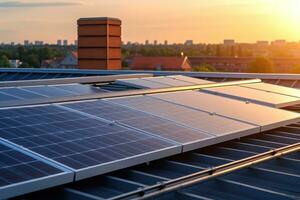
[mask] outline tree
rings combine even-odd
[[[235,46],[231,46],[231,51],[230,49],[231,53],[230,51],[231,57],[235,57],[236,55],[236,50]]]
[[[21,68],[30,68],[30,65],[26,62],[22,62],[22,64],[18,67]]]
[[[207,56],[211,55],[211,50],[212,52],[211,47],[210,45],[207,45],[205,49],[205,53],[203,53]]]
[[[54,56],[53,50],[52,52],[51,49],[47,47],[44,48],[41,48],[39,51],[39,61],[40,63],[44,60],[53,58]]]
[[[214,72],[216,71],[214,67],[208,64],[203,64],[201,65],[192,67],[192,70],[196,72]]]
[[[238,52],[237,53],[238,57],[242,57],[243,55],[243,50],[242,46],[239,45],[238,48]]]
[[[217,45],[216,50],[216,56],[219,56],[217,57],[222,56],[221,47],[220,45]]]
[[[251,73],[272,73],[274,72],[273,65],[272,61],[270,59],[262,57],[258,57],[253,61],[251,62],[249,67],[248,70]]]
[[[40,62],[38,56],[36,54],[32,54],[28,56],[27,59],[28,60],[26,60],[30,67],[37,68],[41,67],[40,66]]]
[[[8,57],[6,55],[2,55],[0,58],[0,67],[6,67],[4,68],[11,67],[10,64]]]

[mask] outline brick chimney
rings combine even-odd
[[[122,68],[121,65],[121,20],[114,18],[100,17],[102,18],[82,18],[78,20],[78,59],[79,69],[88,69],[111,70],[118,70]]]

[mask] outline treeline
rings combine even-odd
[[[239,43],[234,45],[214,44],[203,44],[185,45],[181,44],[165,45],[161,44],[155,45],[149,45],[137,44],[123,45],[122,52],[124,57],[129,56],[139,55],[148,56],[179,56],[182,52],[187,56],[213,56],[246,57],[259,57],[263,56],[274,57],[296,57],[298,56],[297,52],[300,52],[300,43],[288,43],[282,46],[274,45],[260,45],[253,43]]]
[[[264,57],[257,57],[255,60],[250,63],[248,70],[248,72],[253,73],[278,73],[278,71],[276,69],[272,60],[268,58]],[[299,64],[292,66],[289,67],[289,71],[287,73],[299,74],[300,72],[300,62]]]
[[[20,67],[26,68],[30,67],[31,68],[38,68],[40,67],[43,60],[52,59],[65,56],[69,50],[65,48],[59,47],[30,47],[18,46],[14,47],[10,46],[2,46],[4,47],[0,47],[0,67],[10,67],[9,62],[9,60],[19,60],[23,63]]]
[[[252,45],[240,45],[228,46],[216,44],[198,44],[196,45],[124,45],[122,49],[122,54],[124,57],[129,56],[141,55],[146,56],[178,56],[182,54],[182,53],[187,56],[231,56],[246,57],[254,55]]]
[[[243,72],[254,73],[278,73],[278,71],[274,65],[273,61],[269,58],[265,57],[256,57],[251,63],[250,61],[248,68]],[[203,72],[213,72],[217,71],[212,65],[210,65],[205,63],[200,65],[192,67],[192,71]],[[292,66],[289,67],[289,71],[286,73],[290,73],[299,74],[300,72],[300,62],[298,65]],[[222,71],[218,70],[220,72]]]

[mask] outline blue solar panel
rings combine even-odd
[[[62,89],[50,86],[36,86],[34,87],[24,87],[23,89],[28,91],[36,93],[40,95],[42,95],[46,97],[60,97],[73,95],[75,94],[69,91],[63,90]]]
[[[8,94],[6,94],[0,91],[0,101],[8,101],[13,100],[17,100],[20,99],[16,97]]]
[[[54,86],[54,87],[65,90],[71,92],[75,94],[82,95],[89,94],[93,94],[101,92],[103,92],[105,91],[91,86],[76,84],[71,84],[69,85],[64,85]]]
[[[166,120],[149,114],[138,111],[106,101],[102,100],[97,101],[76,103],[68,104],[63,105],[73,109],[112,121],[117,121],[122,124],[159,136],[173,141],[185,146],[185,150],[189,150],[199,148],[203,146],[209,144],[207,140],[214,137],[214,136],[203,132],[179,125],[171,121]],[[191,147],[187,147],[187,145],[191,145]]]
[[[63,170],[56,167],[34,157],[28,155],[21,151],[17,150],[6,144],[2,141],[0,141],[0,199],[2,199],[34,191],[40,189],[66,183],[71,182],[73,177],[72,173],[68,172],[64,172]],[[37,187],[29,187],[35,184],[43,184],[43,186]]]
[[[90,86],[86,85],[74,84],[68,84],[66,85],[45,86],[23,87],[16,87],[4,88],[0,88],[0,102],[24,100],[33,99],[51,98],[60,97],[72,96],[83,95],[94,94],[103,92],[107,92],[103,90]]]
[[[24,99],[39,98],[44,97],[35,93],[24,90],[23,90],[20,88],[2,88],[1,87],[0,92],[5,94],[14,96],[18,98],[19,99]]]
[[[156,137],[114,124],[103,122],[98,119],[94,119],[84,115],[75,113],[55,106],[43,106],[39,107],[20,108],[16,109],[0,110],[0,126],[1,136],[9,141],[22,146],[42,155],[65,165],[77,171],[76,177],[79,179],[99,174],[148,161],[179,153],[181,147]]]
[[[189,108],[184,106],[158,99],[148,96],[137,96],[139,97],[117,98],[109,100],[110,101],[136,109],[148,113],[158,116],[195,129],[218,136],[218,138],[225,137],[228,141],[230,137],[230,139],[237,138],[236,134],[241,135],[247,135],[260,132],[260,127],[245,123],[232,119],[212,113],[207,112],[199,110]],[[201,101],[199,101],[198,105],[202,105]]]
[[[47,73],[29,72],[0,72],[0,81],[8,81],[27,80],[46,79],[62,78],[73,77],[78,77],[87,76],[87,74],[78,74],[69,72],[67,73],[62,73],[64,72],[58,73],[51,72]]]

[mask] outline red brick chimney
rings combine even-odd
[[[102,18],[82,18],[78,20],[78,59],[79,69],[85,69],[118,70],[122,68],[121,65],[121,20],[114,18],[100,17]]]

